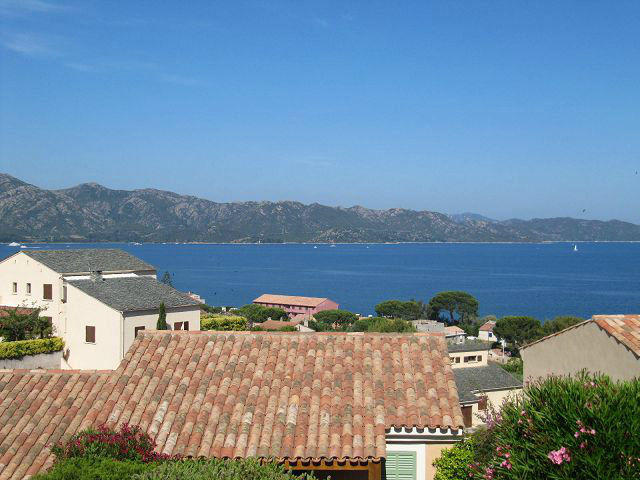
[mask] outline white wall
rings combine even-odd
[[[64,338],[66,343],[65,350],[69,348],[69,357],[63,364],[63,368],[81,369],[116,369],[120,363],[121,357],[122,317],[121,313],[107,306],[73,286],[68,284],[67,291],[67,330]],[[95,344],[87,343],[85,339],[85,327],[87,326],[95,326]]]
[[[158,309],[135,312],[126,312],[124,316],[124,339],[123,350],[125,354],[133,342],[135,334],[135,327],[144,326],[146,330],[154,330],[156,329],[159,312]],[[200,309],[198,305],[183,307],[167,308],[167,323],[172,331],[176,322],[189,322],[189,330],[196,331],[200,330]]]
[[[450,361],[452,368],[487,366],[488,364],[488,350],[477,350],[479,351],[461,352],[449,352]],[[472,357],[471,356],[482,357],[481,361],[467,362],[464,361],[464,357]],[[455,362],[456,357],[460,359],[458,364]]]

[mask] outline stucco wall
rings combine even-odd
[[[589,322],[556,335],[521,350],[524,366],[524,380],[530,380],[551,375],[566,375],[575,374],[581,370],[586,369],[592,372],[601,372],[608,375],[615,380],[627,380],[640,376],[640,360],[624,346],[604,331],[593,322]]]
[[[430,443],[426,445],[426,480],[433,480],[435,476],[436,471],[436,467],[433,465],[433,461],[440,457],[443,450],[451,448],[456,442],[451,442],[447,443]]]
[[[478,350],[480,351],[458,352],[449,352],[450,363],[453,368],[487,366],[488,364],[488,350]],[[472,362],[464,362],[464,357],[468,357],[471,356],[481,356],[483,360]],[[456,358],[460,358],[460,363],[456,363],[455,360]]]
[[[125,354],[135,339],[135,327],[144,326],[146,330],[154,330],[156,329],[159,312],[156,308],[156,310],[151,310],[135,312],[126,312],[124,318],[124,352]],[[198,305],[189,307],[167,308],[167,322],[170,329],[174,329],[175,322],[189,322],[189,330],[194,331],[200,330],[200,309]]]
[[[0,369],[61,369],[62,351],[47,353],[33,355],[28,355],[18,359],[0,359]]]
[[[107,306],[73,286],[68,284],[67,291],[67,309],[66,322],[65,349],[69,348],[69,357],[63,364],[64,368],[81,369],[116,369],[121,361],[122,317],[119,312]],[[87,343],[85,339],[85,327],[87,326],[95,326],[95,344]]]
[[[23,306],[43,309],[41,315],[51,317],[56,336],[64,336],[60,323],[64,306],[60,301],[62,281],[59,274],[29,257],[22,252],[19,253],[0,262],[0,305],[9,306]],[[52,284],[52,300],[43,300],[43,284]],[[18,282],[18,294],[12,294],[12,282]],[[26,294],[26,283],[31,283],[31,295]]]

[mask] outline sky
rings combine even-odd
[[[579,218],[618,219],[640,223],[640,131],[640,3],[636,1],[479,0],[457,1],[262,0],[198,1],[0,0],[0,171],[44,188],[63,188],[92,181],[116,189],[157,188],[219,201],[280,200],[376,208],[398,207],[454,213],[472,211],[497,219],[566,216]]]

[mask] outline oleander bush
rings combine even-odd
[[[139,461],[143,463],[169,459],[169,456],[155,452],[155,442],[138,426],[134,426],[123,423],[118,430],[108,428],[104,424],[95,429],[89,428],[74,435],[67,440],[50,447],[52,452],[58,461],[74,458],[108,458],[119,460]]]
[[[436,472],[434,480],[459,480],[467,478],[470,472],[470,466],[474,461],[474,436],[469,436],[449,449],[442,451],[441,456],[432,463],[436,468]]]
[[[201,330],[228,331],[243,331],[248,329],[248,324],[247,319],[241,316],[214,314],[206,314],[201,315],[200,326]]]
[[[118,480],[129,479],[136,475],[157,467],[156,463],[145,463],[137,461],[125,460],[117,460],[105,457],[103,458],[71,458],[56,462],[52,468],[47,472],[32,477],[32,480]]]
[[[476,458],[465,478],[504,479],[581,479],[585,480],[612,479],[640,479],[640,379],[617,383],[602,375],[592,375],[584,372],[574,377],[551,377],[529,385],[524,394],[504,403],[500,411],[493,412],[487,419],[489,433],[495,446],[490,457],[482,459]]]
[[[187,460],[163,462],[155,468],[133,476],[131,480],[258,480],[311,480],[315,477],[310,474],[296,475],[284,469],[284,467],[275,463],[261,463],[257,459],[237,460],[224,460],[220,459],[200,460],[187,459]]]
[[[47,338],[30,340],[25,340],[6,342],[0,342],[0,359],[18,359],[25,356],[60,351],[64,348],[64,341],[58,337]]]

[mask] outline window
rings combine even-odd
[[[43,287],[43,299],[46,300],[52,300],[52,284],[44,284]]]
[[[62,289],[62,296],[61,301],[64,303],[66,303],[67,299],[67,286],[63,286]]]
[[[182,328],[183,322],[175,322],[174,325],[174,330],[181,330]]]
[[[487,409],[488,397],[484,395],[483,395],[478,403],[478,409],[483,411]]]
[[[492,338],[493,336],[494,335],[490,332],[488,332],[488,338]]]
[[[186,321],[184,322],[183,323],[183,329],[187,331],[189,330],[189,323],[190,322]]]
[[[139,332],[145,330],[145,327],[143,326],[139,326],[134,328],[134,338],[137,338]]]
[[[26,283],[26,293],[27,295],[31,295],[31,283]]]
[[[95,343],[95,337],[96,339],[95,332],[95,326],[86,326],[85,329],[85,342],[88,343]]]
[[[12,292],[13,294],[17,294],[18,286],[17,282],[13,282],[12,285]]]
[[[464,359],[464,363],[471,363],[479,361],[479,359],[478,358],[482,359],[481,358],[474,355],[472,356],[465,356]]]
[[[387,480],[416,480],[417,476],[417,453],[414,451],[387,451],[387,454],[384,467],[385,469],[385,476]]]

